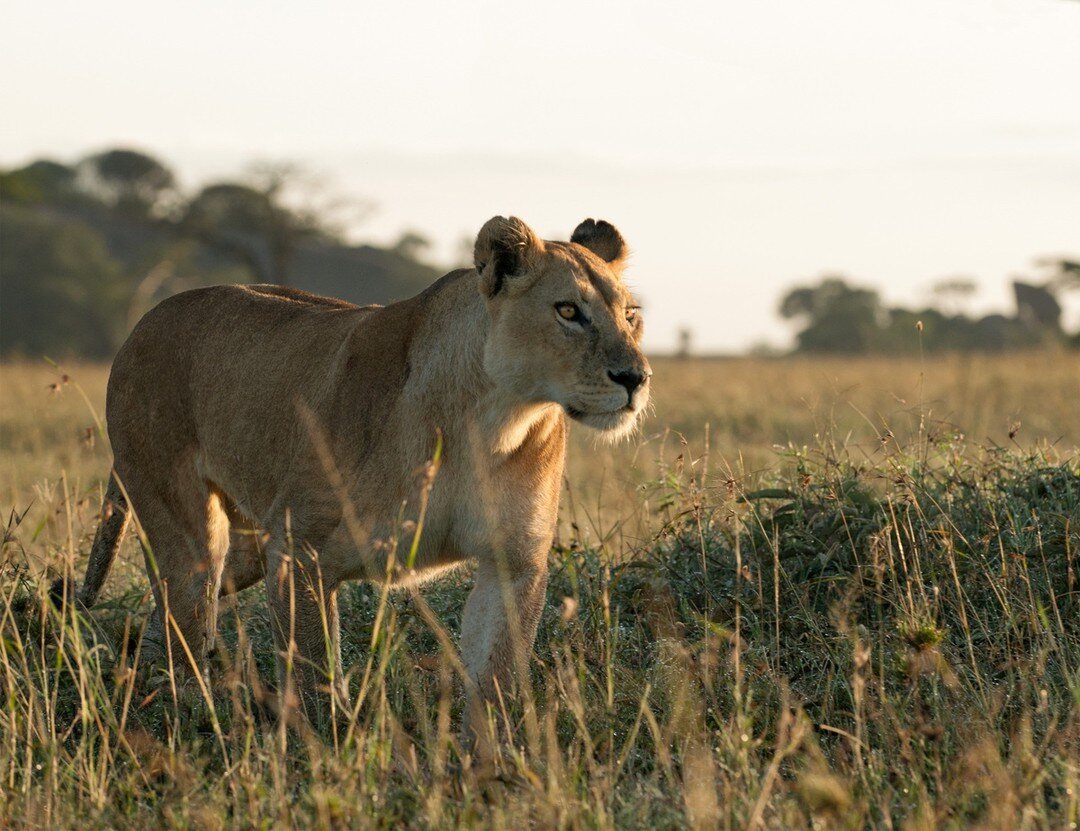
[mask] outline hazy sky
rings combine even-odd
[[[829,270],[878,286],[889,301],[918,302],[943,275],[970,274],[982,284],[976,307],[1005,306],[1007,277],[1029,271],[1036,255],[1080,252],[1080,4],[1071,0],[762,0],[758,2],[383,2],[196,0],[182,4],[0,1],[5,38],[0,55],[0,164],[12,165],[46,153],[70,161],[89,151],[120,144],[145,148],[175,165],[188,185],[237,171],[253,159],[295,159],[323,176],[338,193],[371,199],[379,208],[356,232],[359,237],[387,240],[409,226],[437,240],[436,256],[448,259],[459,241],[495,213],[520,215],[544,235],[564,237],[585,216],[601,216],[619,225],[635,251],[629,278],[645,301],[650,346],[670,349],[679,325],[691,326],[700,348],[735,349],[788,336],[774,312],[783,289]]]

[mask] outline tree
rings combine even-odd
[[[1017,308],[1017,318],[1033,329],[1042,329],[1057,333],[1061,331],[1060,321],[1062,310],[1061,306],[1048,287],[1035,285],[1014,279],[1013,287]]]
[[[1080,260],[1060,257],[1046,257],[1036,261],[1038,265],[1048,272],[1047,286],[1051,291],[1080,290]]]
[[[431,240],[417,231],[405,230],[391,249],[397,253],[409,259],[420,260],[424,252],[429,251],[431,247]]]
[[[343,204],[322,199],[318,188],[295,167],[287,165],[261,165],[252,169],[246,181],[214,183],[205,187],[187,204],[179,224],[181,230],[245,266],[255,281],[289,285],[289,266],[298,246],[305,241],[336,239],[338,230],[333,223],[333,214]]]
[[[42,159],[33,162],[25,167],[0,174],[0,199],[13,203],[61,203],[69,201],[75,194],[76,171],[70,167],[52,160]]]
[[[166,195],[174,192],[176,187],[175,177],[169,168],[153,157],[137,151],[126,149],[114,149],[87,157],[79,166],[85,173],[87,188],[100,194],[103,200],[125,213],[140,217],[149,217]]]
[[[197,238],[200,242],[237,261],[248,269],[254,282],[271,283],[285,281],[280,275],[275,275],[271,266],[267,241],[274,228],[273,209],[265,195],[245,185],[223,182],[204,187],[188,204],[179,225],[181,231]]]
[[[971,277],[963,276],[952,276],[938,281],[932,286],[931,291],[933,295],[950,313],[955,314],[962,312],[965,305],[977,292],[977,284]]]
[[[797,335],[799,351],[822,353],[840,353],[857,354],[874,349],[884,313],[877,293],[873,290],[849,286],[843,277],[831,275],[823,277],[817,285],[792,289],[781,301],[780,314],[784,319],[797,319],[803,321],[803,328]]]

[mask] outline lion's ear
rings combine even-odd
[[[616,228],[606,221],[602,220],[597,221],[590,218],[580,223],[572,234],[570,241],[588,249],[605,261],[617,267],[623,265],[629,253],[628,248],[622,236]]]
[[[543,250],[544,244],[528,225],[518,218],[496,216],[485,223],[478,235],[474,250],[474,261],[476,269],[481,277],[481,283],[484,294],[490,297],[499,293],[509,279],[525,273],[530,265]]]

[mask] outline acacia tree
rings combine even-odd
[[[122,212],[144,218],[149,217],[168,195],[176,195],[176,180],[171,170],[163,163],[153,157],[135,150],[117,148],[87,157],[79,166],[85,180],[85,186]]]
[[[1080,261],[1063,257],[1050,257],[1037,260],[1037,264],[1048,271],[1047,287],[1053,291],[1080,290]]]
[[[978,287],[974,279],[968,276],[958,275],[937,280],[931,288],[931,292],[935,299],[940,302],[948,313],[955,314],[961,313],[969,300],[977,293]]]
[[[805,326],[797,335],[799,351],[830,353],[862,353],[874,348],[884,311],[881,306],[879,296],[875,291],[850,285],[840,276],[830,275],[822,278],[818,285],[795,288],[782,298],[779,312],[783,318],[801,320]]]
[[[298,245],[311,240],[336,240],[340,232],[337,219],[350,209],[359,208],[357,204],[329,198],[318,183],[293,166],[264,164],[253,168],[244,180],[217,182],[204,187],[186,206],[179,222],[181,230],[246,267],[255,281],[289,285],[289,265]]]

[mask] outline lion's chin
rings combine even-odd
[[[566,411],[570,418],[600,433],[604,439],[611,441],[617,441],[631,433],[637,424],[643,410],[626,408],[614,411],[595,413],[586,412],[567,406]]]

